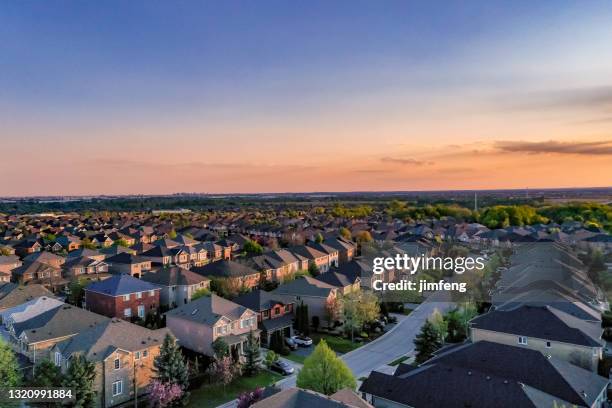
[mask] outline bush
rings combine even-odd
[[[602,340],[603,339],[607,341],[612,341],[612,327],[606,327],[603,332],[602,336]]]
[[[397,317],[393,316],[389,316],[387,319],[387,322],[391,324],[392,323],[397,323]]]
[[[607,327],[612,327],[612,312],[608,311],[602,315],[602,327],[606,328]]]

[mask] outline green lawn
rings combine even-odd
[[[282,357],[292,361],[300,364],[304,364],[305,356],[297,354],[293,352],[290,355],[286,356],[282,356]]]
[[[408,356],[403,356],[389,363],[388,365],[392,366],[396,366],[403,362],[409,358]]]
[[[315,345],[318,344],[321,339],[325,339],[328,346],[333,350],[339,353],[347,353],[351,351],[360,347],[363,343],[356,342],[352,343],[350,339],[347,339],[340,337],[327,334],[315,333],[310,336],[312,338]]]
[[[257,376],[251,377],[241,377],[229,385],[224,388],[222,385],[205,385],[198,389],[192,390],[189,402],[188,407],[207,408],[213,408],[237,398],[240,393],[254,389],[258,387],[265,387],[271,385],[283,377],[279,375],[268,371],[261,371]]]

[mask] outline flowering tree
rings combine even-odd
[[[236,364],[230,356],[225,356],[220,358],[219,358],[212,364],[211,369],[213,375],[224,387],[232,382],[236,376],[240,375],[240,368],[238,364]]]
[[[170,406],[174,402],[180,400],[183,394],[182,387],[175,383],[163,383],[155,378],[149,385],[149,401],[152,408],[162,408]]]
[[[239,395],[238,400],[237,408],[247,408],[259,401],[262,398],[264,389],[260,387],[250,391],[245,392]]]

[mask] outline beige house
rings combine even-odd
[[[60,367],[62,371],[66,371],[71,357],[78,355],[82,355],[95,364],[96,375],[94,382],[94,388],[97,393],[96,406],[106,408],[133,401],[136,393],[140,396],[147,393],[147,388],[151,380],[155,375],[153,363],[154,359],[159,353],[160,348],[167,333],[167,329],[152,330],[118,319],[112,319],[82,332],[71,338],[54,346],[50,351],[49,356],[50,360]]]
[[[605,342],[601,339],[602,329],[598,323],[587,322],[561,311],[548,306],[523,306],[507,311],[496,310],[474,318],[470,323],[470,337],[473,342],[486,341],[536,350],[544,354],[596,372],[599,360],[602,356],[603,349]]]
[[[209,296],[205,296],[170,311],[166,313],[166,326],[176,337],[181,345],[188,349],[211,356],[214,354],[212,344],[217,338],[222,338],[230,347],[233,357],[238,358],[243,355],[248,333],[253,330],[259,338],[259,331],[257,327],[257,316],[254,311],[213,294]]]

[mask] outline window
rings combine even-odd
[[[139,299],[143,298],[142,297],[142,292],[137,292],[136,294],[136,298]]]
[[[290,312],[290,305],[286,305],[284,306],[285,312],[286,313]]]
[[[263,317],[267,318],[269,316],[269,312],[268,310],[264,310],[263,313]]]
[[[527,345],[527,337],[523,336],[519,336],[518,339],[518,344],[525,345]]]
[[[61,353],[57,352],[56,351],[54,358],[55,356],[55,365],[57,366],[61,366]]]
[[[145,306],[143,305],[139,305],[138,308],[138,317],[140,318],[144,318],[145,316]]]
[[[149,295],[150,297],[154,296],[155,293],[154,290],[150,290],[149,293]]]
[[[114,361],[114,369],[116,370],[120,369],[121,365],[120,359],[118,358],[117,357]]]
[[[138,352],[135,352],[135,360],[140,360],[141,356],[141,352],[140,351],[136,351]]]
[[[132,312],[131,308],[125,308],[124,311],[124,316],[127,317],[131,317],[132,313]]]
[[[112,383],[112,395],[115,396],[122,394],[123,390],[123,381],[121,380],[117,381]]]
[[[551,348],[551,342],[547,341],[546,344],[546,348]]]
[[[123,300],[125,301],[129,301],[130,299],[130,294],[125,294],[127,295],[123,295]]]
[[[148,350],[144,350],[142,354],[143,358],[146,358],[148,355]]]

